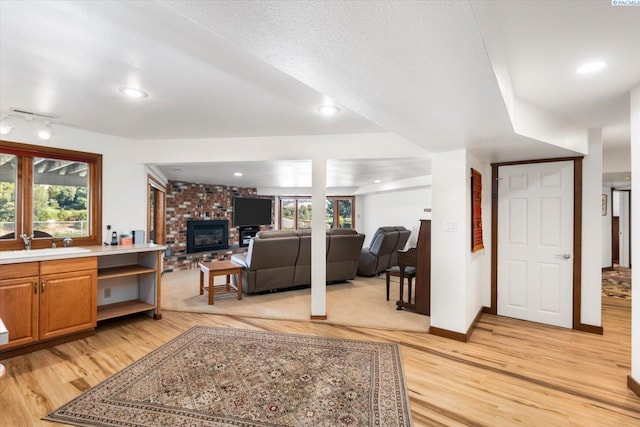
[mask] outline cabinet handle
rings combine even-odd
[[[42,285],[42,293],[46,292],[45,291],[45,283],[43,280]]]
[[[34,282],[34,294],[37,294],[38,290],[38,286],[37,282]]]

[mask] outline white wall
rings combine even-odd
[[[365,152],[367,158],[388,158],[389,146],[393,146],[394,154],[400,157],[423,157],[429,154],[425,150],[392,133],[254,138],[232,138],[193,140],[169,140],[155,141],[126,139],[63,126],[54,126],[54,136],[48,142],[37,138],[38,123],[22,123],[8,135],[2,136],[4,140],[29,144],[61,148],[103,154],[103,239],[107,240],[106,225],[111,225],[114,231],[146,230],[146,219],[147,175],[151,173],[162,181],[167,180],[160,174],[144,165],[148,163],[193,163],[215,161],[237,161],[283,159],[305,159],[322,158],[328,153],[340,153],[340,158],[362,158]]]
[[[602,220],[602,226],[601,267],[604,268],[612,267],[612,216],[613,212],[612,205],[612,198],[613,196],[611,187],[603,186],[601,192],[607,196],[607,211],[605,216],[601,216]]]
[[[602,129],[590,129],[588,133],[589,141],[589,154],[583,158],[582,231],[582,260],[581,273],[582,277],[581,292],[581,323],[601,327],[601,294],[602,230],[601,199],[602,191]],[[599,234],[596,230],[601,230]]]
[[[468,249],[467,256],[467,288],[468,292],[467,321],[470,325],[481,307],[489,307],[491,303],[491,192],[491,165],[480,161],[469,153],[467,159],[467,170],[470,174],[470,168],[474,168],[482,174],[482,214],[483,242],[484,248],[473,253]],[[466,223],[469,249],[471,246],[471,237],[472,233],[471,226],[471,189],[469,182],[467,199],[469,216]]]
[[[43,141],[37,137],[37,123],[32,124],[24,121],[8,135],[2,136],[4,140],[22,143],[68,149],[103,154],[103,186],[102,190],[103,224],[103,239],[107,240],[106,225],[112,225],[112,231],[130,231],[134,229],[146,230],[147,217],[146,212],[146,190],[147,170],[136,155],[131,155],[132,148],[137,142],[129,140],[81,130],[63,126],[54,126],[54,135],[50,141]]]
[[[631,127],[631,163],[632,188],[640,189],[640,86],[638,86],[631,91],[630,121]],[[632,300],[632,326],[631,324],[632,338],[631,375],[636,382],[640,382],[640,298],[634,297]],[[632,265],[640,266],[640,227],[636,226],[632,230],[632,249]],[[640,197],[632,197],[632,211],[637,219],[640,210]]]
[[[632,231],[631,226],[630,207],[631,208],[630,191],[616,191],[619,195],[619,242],[620,246],[619,255],[619,265],[627,268],[631,266],[630,252],[631,234]]]
[[[136,158],[143,158],[145,163],[156,163],[160,164],[249,161],[288,160],[310,160],[316,158],[326,159],[330,153],[331,159],[366,159],[389,158],[390,146],[396,158],[417,158],[426,157],[430,154],[422,148],[393,133],[372,133],[366,134],[315,135],[271,137],[225,138],[186,140],[180,139],[135,141]]]
[[[399,190],[393,192],[375,193],[356,196],[356,229],[366,235],[364,245],[369,246],[372,237],[378,227],[383,226],[403,226],[412,231],[416,238],[421,219],[431,219],[431,214],[423,210],[431,207],[431,188],[418,188],[417,189]]]
[[[631,171],[631,161],[629,147],[617,147],[613,148],[607,148],[607,149],[603,158],[603,173],[626,172]]]
[[[482,163],[464,150],[434,153],[432,163],[432,223],[431,326],[465,334],[489,294],[490,280],[490,202],[491,198],[490,165]],[[470,167],[477,169],[483,176],[483,238],[485,249],[471,254],[471,206]]]

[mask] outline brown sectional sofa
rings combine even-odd
[[[286,289],[311,284],[311,230],[279,230],[277,231],[260,231],[251,241],[246,254],[234,254],[230,260],[243,266],[243,291],[249,294]],[[327,231],[326,239],[327,253],[326,278],[327,282],[335,282],[355,279],[360,254],[365,236],[352,229],[332,229]]]

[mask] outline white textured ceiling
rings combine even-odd
[[[500,45],[491,47],[501,50],[506,58],[513,90],[516,97],[546,110],[558,118],[576,123],[586,128],[603,128],[607,145],[629,144],[629,90],[640,84],[640,48],[637,43],[640,36],[640,7],[615,7],[608,1],[509,1],[495,0],[472,2],[473,8],[484,32],[491,32],[490,43]],[[580,64],[593,61],[604,61],[608,64],[603,71],[592,75],[578,75],[575,71]]]
[[[584,127],[603,127],[604,148],[629,149],[628,91],[640,83],[640,55],[636,44],[640,36],[640,7],[614,7],[607,1],[374,1],[156,1],[29,1],[1,0],[0,5],[0,112],[5,113],[12,107],[59,115],[62,124],[132,139],[196,138],[394,132],[431,151],[468,148],[488,160],[556,156],[564,150],[514,134],[487,50],[502,52],[515,97],[548,112],[559,122],[572,122]],[[596,76],[575,76],[574,69],[581,61],[602,57],[609,67]],[[117,92],[122,85],[140,86],[150,93],[149,98],[132,103]],[[344,111],[330,120],[318,116],[314,108],[329,99],[339,103]],[[355,164],[344,164],[340,173],[360,179]],[[386,169],[394,170],[391,158]]]
[[[472,146],[476,142],[489,140],[510,130],[510,123],[469,2],[395,2],[391,1],[359,2],[320,1],[316,2],[276,1],[203,2],[161,1],[173,10],[322,93],[328,94],[349,108],[431,151],[438,151]]]
[[[221,185],[244,187],[275,188],[303,188],[308,191],[312,186],[311,177],[312,164],[310,160],[279,160],[281,161],[249,162],[236,162],[214,163],[157,165],[158,169],[170,180],[200,183],[205,183],[209,182]],[[326,186],[330,189],[349,189],[354,190],[359,187],[375,184],[378,179],[384,183],[426,175],[430,174],[430,163],[424,159],[393,159],[393,161],[382,159],[333,160],[329,159],[327,163],[327,179]],[[211,181],[210,175],[216,176],[215,181]],[[239,172],[243,176],[234,176]]]
[[[153,2],[134,1],[46,1],[42,2],[2,1],[0,5],[0,111],[6,112],[13,107],[41,113],[54,113],[60,116],[60,121],[78,128],[135,139],[197,138],[380,132],[382,128],[346,109],[332,120],[319,116],[315,109],[330,99],[297,80],[279,71]],[[141,87],[150,93],[149,98],[132,102],[117,91],[122,86]]]

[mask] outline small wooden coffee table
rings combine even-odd
[[[237,299],[242,300],[242,266],[229,261],[217,261],[209,262],[199,263],[200,275],[200,295],[203,295],[204,291],[208,290],[208,305],[214,305],[214,294],[224,294],[232,292],[237,292]],[[214,277],[218,275],[226,275],[226,284],[214,285]],[[231,283],[231,274],[237,274],[237,287]],[[205,286],[204,275],[208,274],[208,286]]]

